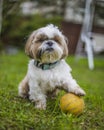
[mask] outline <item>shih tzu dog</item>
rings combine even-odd
[[[22,98],[30,97],[28,98],[34,102],[35,102],[35,107],[41,109],[46,109],[46,101],[48,93],[56,93],[54,92],[58,89],[62,89],[68,92],[75,93],[73,94],[84,96],[85,94],[84,90],[81,89],[77,83],[75,79],[74,80],[71,74],[71,70],[70,66],[66,63],[64,59],[68,54],[67,41],[65,37],[62,33],[63,32],[59,31],[58,27],[55,26],[51,24],[49,25],[41,28],[37,30],[32,33],[27,41],[25,49],[26,54],[31,58],[31,59],[28,66],[28,70],[26,75],[19,85],[19,96],[24,97]]]

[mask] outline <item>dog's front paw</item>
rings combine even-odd
[[[81,96],[85,96],[86,94],[84,90],[83,90],[79,87],[75,89],[74,93],[77,95]]]
[[[35,104],[35,108],[38,109],[42,110],[46,110],[46,103],[45,103],[41,101],[36,101]]]

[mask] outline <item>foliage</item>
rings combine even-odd
[[[3,6],[3,13],[2,30],[1,35],[2,37],[0,41],[0,47],[1,49],[4,45],[4,47],[8,45],[18,46],[19,47],[23,47],[30,33],[34,30],[40,27],[45,26],[48,24],[52,23],[56,25],[60,26],[61,20],[62,20],[61,16],[59,16],[56,14],[54,14],[54,17],[48,18],[40,14],[35,15],[25,16],[22,14],[21,15],[21,11],[20,7],[21,3],[26,2],[26,0],[19,0],[17,1],[4,1]],[[37,1],[39,6],[41,6],[42,1]],[[54,2],[50,2],[46,0],[46,4],[47,2],[51,4],[52,3]],[[3,43],[5,44],[2,44]]]
[[[58,16],[56,16],[53,18],[54,17],[50,18],[46,18],[43,16],[39,15],[24,17],[19,15],[13,14],[10,15],[9,14],[3,22],[2,33],[2,42],[4,42],[6,46],[7,45],[13,45],[21,47],[23,47],[26,40],[31,32],[40,27],[45,26],[48,24],[52,23],[56,25],[60,25],[61,20],[62,18]]]
[[[84,98],[86,106],[84,113],[80,116],[79,117],[75,117],[72,115],[66,115],[62,113],[59,106],[59,102],[60,98],[64,93],[63,91],[60,92],[56,99],[48,99],[47,106],[47,110],[45,111],[37,110],[34,108],[34,104],[27,99],[21,99],[18,95],[18,91],[17,87],[20,81],[24,76],[26,74],[27,68],[26,64],[28,63],[28,59],[21,51],[19,54],[13,55],[4,55],[6,54],[1,55],[0,62],[0,115],[0,130],[6,130],[4,129],[13,130],[50,130],[83,130],[103,130],[104,128],[104,92],[103,94],[104,86],[104,59],[95,59],[95,69],[91,72],[88,68],[86,59],[82,59],[77,63],[75,63],[73,57],[71,57],[67,58],[67,61],[71,66],[73,70],[72,73],[75,78],[78,82],[83,88],[86,92],[87,94]]]

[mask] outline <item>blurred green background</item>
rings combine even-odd
[[[4,50],[9,48],[10,46],[13,50],[13,46],[18,48],[23,49],[23,48],[28,37],[32,31],[38,28],[46,25],[52,23],[58,26],[62,29],[65,34],[69,39],[73,45],[71,46],[73,46],[70,50],[73,54],[75,51],[76,45],[78,41],[78,38],[80,33],[80,29],[78,29],[76,25],[82,26],[83,21],[86,1],[84,0],[75,0],[77,1],[69,0],[51,0],[53,1],[47,0],[1,0],[0,3],[0,50]],[[94,33],[100,34],[103,38],[102,33],[104,36],[104,14],[103,16],[104,10],[104,1],[100,0],[101,1],[95,0],[91,6],[96,9],[95,10],[93,24],[94,26],[99,27],[94,29]],[[65,24],[62,24],[64,20]],[[72,51],[73,49],[74,47],[74,51]],[[78,34],[75,33],[78,32]],[[97,37],[99,37],[98,34]]]
[[[11,45],[19,48],[23,48],[26,41],[30,33],[34,30],[38,28],[46,25],[52,23],[56,25],[60,26],[62,19],[62,15],[60,11],[60,13],[56,10],[53,7],[54,5],[55,6],[56,1],[40,0],[34,1],[36,0],[31,1],[23,0],[10,0],[6,1],[3,1],[2,4],[2,26],[1,30],[0,45],[0,49],[2,49],[6,47]],[[52,6],[53,9],[48,8],[49,12],[47,10],[44,12],[42,14],[41,9],[41,8],[49,6],[52,5]],[[27,8],[27,13],[24,12],[25,8]],[[35,10],[32,9],[36,8],[35,9]],[[44,11],[44,9],[42,10]]]

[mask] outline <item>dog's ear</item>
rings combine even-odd
[[[64,48],[63,52],[62,59],[66,57],[67,55],[68,57],[68,43],[69,43],[67,38],[68,37],[64,36],[64,40],[65,44],[64,42]]]
[[[26,43],[25,48],[25,53],[31,58],[33,58],[32,50],[31,49],[31,45],[33,44],[32,41],[34,40],[36,33],[36,31],[32,32],[32,33],[29,37]]]

